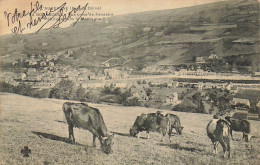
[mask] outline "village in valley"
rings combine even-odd
[[[83,94],[79,100],[86,101],[99,102],[113,104],[119,103],[125,105],[143,106],[182,111],[189,111],[203,113],[220,113],[219,107],[224,111],[232,106],[232,109],[240,109],[250,111],[256,111],[256,105],[260,98],[256,93],[260,91],[260,72],[256,72],[249,74],[241,74],[235,68],[231,68],[230,72],[222,72],[220,73],[214,72],[209,68],[211,60],[224,60],[216,54],[211,54],[208,58],[198,57],[194,59],[194,62],[188,65],[155,65],[144,67],[138,71],[132,67],[123,66],[130,60],[125,60],[121,58],[112,58],[102,63],[96,68],[76,68],[69,65],[65,66],[59,63],[60,58],[69,57],[74,54],[73,50],[67,50],[52,54],[41,55],[39,54],[23,54],[24,59],[17,59],[11,65],[12,69],[2,71],[2,82],[14,86],[24,85],[39,93],[43,92],[46,95],[37,97],[57,97],[53,92],[56,86],[65,81],[69,81],[73,83],[73,88],[79,88],[92,95],[91,99]],[[131,100],[127,103],[118,100],[118,95],[123,94],[129,92],[124,101]],[[224,103],[230,105],[222,107]],[[243,93],[252,93],[247,96]]]

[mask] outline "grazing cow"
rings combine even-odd
[[[252,136],[251,134],[250,136],[251,130],[249,121],[243,119],[239,119],[233,118],[229,116],[226,116],[225,118],[230,124],[230,133],[233,140],[232,131],[233,130],[238,132],[242,132],[243,134],[243,140],[244,138],[246,142],[249,142]]]
[[[93,134],[93,144],[94,148],[96,145],[95,143],[96,137],[98,138],[101,144],[101,149],[103,152],[108,154],[112,152],[112,148],[111,147],[113,143],[112,142],[113,135],[109,135],[107,128],[105,125],[103,118],[101,114],[98,109],[91,107],[84,103],[79,103],[65,102],[63,105],[63,111],[65,115],[68,125],[69,134],[69,138],[73,144],[74,142],[75,144],[75,139],[73,131],[73,127],[76,127],[88,130]]]
[[[184,127],[182,125],[181,127],[180,118],[176,115],[168,113],[166,116],[166,117],[170,117],[169,118],[171,126],[169,132],[170,136],[174,127],[176,131],[176,132],[181,135],[182,133],[182,131]]]
[[[231,150],[230,145],[231,141],[230,132],[230,128],[229,124],[226,120],[220,119],[214,119],[210,121],[207,126],[206,129],[208,137],[210,138],[214,146],[214,152],[216,155],[218,151],[217,150],[218,144],[220,143],[223,149],[224,154],[224,158],[225,158],[228,151],[228,156],[230,159],[231,155]]]
[[[169,118],[170,124],[169,134],[170,136],[174,127],[176,131],[176,132],[181,135],[182,133],[182,131],[184,127],[182,125],[181,127],[180,118],[176,115],[168,113],[164,113],[161,111],[157,111],[156,114],[158,115],[162,115]]]
[[[147,139],[149,139],[149,133],[150,131],[154,132],[158,132],[162,134],[162,136],[164,136],[169,132],[170,124],[169,118],[162,115],[159,115],[155,113],[151,113],[147,114],[142,114],[136,118],[134,125],[130,128],[130,132],[129,130],[131,136],[137,136],[139,139],[139,133],[143,131],[146,131]],[[170,136],[169,134],[169,138],[170,140]],[[162,139],[161,140],[162,142]]]

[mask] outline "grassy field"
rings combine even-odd
[[[213,153],[213,146],[207,136],[205,130],[207,123],[211,120],[212,116],[203,114],[193,114],[189,113],[173,112],[179,116],[184,127],[183,135],[174,135],[170,144],[166,136],[161,143],[159,133],[151,133],[150,139],[145,139],[145,133],[142,133],[140,139],[129,137],[129,129],[133,124],[137,115],[144,113],[157,111],[156,109],[152,109],[140,107],[125,107],[95,104],[89,104],[92,106],[98,108],[101,112],[105,121],[106,125],[110,131],[115,133],[113,149],[113,153],[109,155],[104,154],[100,149],[99,141],[96,148],[92,148],[92,136],[88,131],[80,129],[74,129],[75,136],[77,144],[72,144],[68,143],[68,134],[67,125],[62,110],[63,100],[45,99],[40,99],[21,96],[19,95],[2,93],[0,96],[1,106],[1,111],[0,124],[1,128],[0,145],[0,165],[33,164],[40,165],[63,164],[125,164],[251,164],[259,164],[260,158],[260,121],[250,120],[252,127],[254,138],[248,143],[242,141],[242,133],[234,133],[234,140],[232,146],[232,159],[222,159],[223,154],[222,149],[219,145],[219,154],[215,156]],[[30,157],[26,158],[20,153],[23,146],[28,146],[31,151]]]

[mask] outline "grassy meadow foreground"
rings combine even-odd
[[[113,149],[113,153],[109,155],[103,153],[100,149],[99,141],[96,148],[92,148],[92,134],[85,130],[79,129],[74,129],[75,138],[77,143],[73,144],[68,143],[68,132],[67,125],[62,110],[62,104],[66,101],[53,99],[40,99],[27,97],[13,94],[1,93],[0,97],[1,105],[0,128],[0,165],[21,164],[35,164],[39,165],[64,164],[142,164],[259,164],[260,158],[260,121],[250,120],[253,135],[256,136],[248,143],[242,141],[242,133],[233,132],[234,139],[231,150],[232,159],[223,159],[223,154],[221,146],[219,144],[219,154],[215,156],[213,153],[213,146],[206,134],[206,126],[212,118],[212,115],[176,112],[170,112],[179,116],[184,127],[183,135],[174,135],[170,144],[166,136],[161,143],[159,133],[151,133],[150,139],[145,139],[145,133],[141,133],[141,138],[137,139],[129,136],[129,130],[138,115],[142,113],[153,112],[157,111],[157,109],[146,108],[142,107],[125,107],[97,104],[88,104],[91,106],[98,108],[102,114],[109,131],[115,134]],[[24,146],[28,146],[31,151],[28,158],[22,156],[21,150]]]

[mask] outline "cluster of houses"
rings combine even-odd
[[[144,103],[148,102],[156,104],[162,104],[167,105],[174,106],[181,103],[183,101],[180,96],[180,93],[177,92],[168,88],[158,88],[152,87],[152,88],[147,84],[136,84],[136,83],[132,85],[131,84],[130,89],[133,96],[133,97],[137,97],[139,101]],[[248,110],[248,108],[251,108],[255,106],[250,102],[253,100],[242,98],[233,97],[236,95],[232,95],[230,99],[230,105],[231,105],[237,110],[242,110],[244,107],[244,110]],[[259,91],[260,87],[259,85],[246,86],[241,84],[232,84],[232,83],[225,86],[223,85],[218,87],[226,88],[231,91],[231,88],[235,87],[243,89],[249,88],[252,89],[252,87]],[[150,90],[149,94],[147,93],[147,89],[151,89]],[[175,83],[176,85],[176,81],[172,83]]]
[[[94,73],[89,70],[85,68],[74,69],[69,67],[64,67],[63,70],[54,72],[49,70],[46,71],[42,70],[37,70],[34,68],[28,68],[27,72],[23,73],[3,72],[3,80],[8,83],[14,85],[18,85],[22,81],[27,84],[31,85],[34,88],[52,88],[59,82],[63,79],[68,79],[73,81],[79,85],[86,89],[92,89],[101,90],[106,86],[110,86],[112,85],[116,88],[129,89],[131,92],[133,97],[137,97],[140,102],[150,102],[169,105],[173,106],[181,103],[180,94],[173,89],[182,88],[191,88],[200,90],[211,89],[218,89],[227,90],[234,94],[238,92],[239,89],[260,89],[260,84],[253,84],[231,83],[196,82],[190,82],[180,81],[168,79],[164,80],[160,79],[149,80],[149,82],[142,81],[132,80],[127,81],[123,79],[106,79],[107,76],[116,72],[115,76],[118,75],[118,72],[112,69],[111,73],[107,69],[104,74],[98,73]],[[248,106],[250,109],[250,103],[248,99],[234,98],[231,102],[232,105],[242,104]]]
[[[43,55],[37,54],[33,54],[31,55],[27,55],[27,58],[23,61],[22,61],[24,66],[25,65],[27,67],[40,68],[47,69],[52,68],[56,65],[54,65],[55,62],[58,58],[58,56],[54,54],[49,54]],[[19,61],[18,59],[17,61],[13,63],[14,67],[16,65],[18,65]]]
[[[203,76],[207,76],[216,75],[216,73],[215,72],[211,72],[211,71],[207,66],[204,70],[200,68],[202,67],[205,63],[206,65],[206,60],[219,60],[222,59],[222,58],[215,54],[211,54],[207,59],[204,58],[206,57],[198,56],[196,57],[194,62],[196,63],[194,64],[189,66],[184,67],[184,68],[180,66],[166,65],[154,65],[148,66],[143,69],[142,68],[142,72],[147,73],[174,73],[178,75],[190,75]],[[196,66],[197,68],[194,67],[195,64]]]
[[[148,66],[143,69],[142,68],[142,72],[147,73],[174,73],[175,69],[174,66],[157,65],[150,65],[152,66]]]
[[[23,72],[17,73],[10,71],[2,71],[2,81],[15,86],[19,85],[21,83],[27,84],[32,86],[32,88],[52,88],[63,79],[71,80],[78,85],[82,84],[87,88],[91,88],[104,87],[104,83],[101,81],[107,80],[111,80],[124,79],[128,77],[129,73],[128,71],[122,70],[115,68],[107,68],[103,70],[95,71],[95,72],[85,68],[73,68],[69,66],[63,67],[60,65],[54,65],[54,63],[47,67],[42,65],[42,62],[40,62],[40,67],[36,67],[30,66],[29,68],[25,68]]]
[[[147,84],[140,84],[134,83],[130,86],[130,90],[133,96],[138,98],[140,102],[148,102],[146,101],[157,103],[162,103],[170,105],[176,105],[180,103],[179,97],[177,92],[172,92],[171,90],[167,89],[163,89],[149,88],[151,87]],[[149,95],[147,91],[147,90],[150,90]]]

